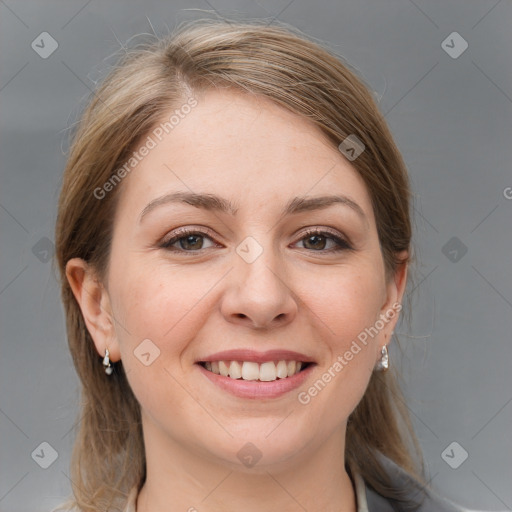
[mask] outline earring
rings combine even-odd
[[[381,350],[381,357],[380,359],[375,366],[375,370],[378,371],[385,371],[389,369],[389,357],[387,347],[388,346],[384,345]]]
[[[113,367],[111,365],[109,358],[109,353],[108,349],[105,349],[105,355],[102,363],[105,368],[105,372],[107,375],[111,375],[113,371]]]

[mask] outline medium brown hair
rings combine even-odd
[[[99,200],[93,192],[103,186],[126,161],[137,145],[161,121],[163,113],[181,105],[188,96],[216,87],[231,87],[248,94],[259,95],[315,124],[336,148],[348,135],[356,135],[366,148],[352,164],[364,181],[372,201],[387,277],[391,276],[399,264],[410,263],[410,255],[405,261],[398,259],[399,252],[411,250],[410,191],[406,167],[383,117],[366,85],[335,52],[305,36],[296,29],[283,24],[268,26],[260,21],[231,22],[206,19],[181,24],[170,36],[142,42],[127,49],[88,103],[75,130],[61,190],[56,228],[56,256],[60,273],[70,351],[81,382],[81,408],[71,465],[74,498],[72,503],[84,512],[123,509],[128,491],[134,486],[142,487],[145,477],[145,455],[139,404],[130,387],[121,361],[114,363],[114,373],[107,376],[66,277],[65,264],[75,256],[84,259],[103,278],[107,275],[115,209],[122,183]],[[401,501],[400,491],[393,489],[378,454],[384,454],[421,481],[421,455],[394,372],[374,373],[362,399],[349,418],[346,436],[346,463],[357,470],[366,482],[380,494]]]

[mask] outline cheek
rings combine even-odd
[[[143,340],[148,339],[161,349],[161,355],[180,353],[185,347],[207,317],[208,300],[203,300],[219,278],[211,273],[199,272],[197,268],[186,271],[161,262],[150,263],[146,262],[135,263],[117,271],[112,277],[113,296],[117,297],[115,312],[123,321],[123,328],[117,330],[121,346],[121,350],[125,352],[134,351]],[[173,364],[169,358],[166,363]]]
[[[300,390],[299,402],[325,411],[325,415],[320,413],[317,417],[332,418],[326,423],[325,429],[348,417],[364,394],[375,364],[377,337],[368,335],[368,330],[378,320],[383,298],[383,281],[378,272],[379,266],[370,264],[347,267],[330,268],[328,278],[319,274],[303,276],[300,295],[305,305],[304,311],[312,311],[312,316],[319,330],[319,343],[324,343],[326,358],[322,360],[316,379],[309,387]],[[315,421],[317,416],[313,415],[310,421]]]
[[[299,390],[298,401],[306,410],[312,412],[307,417],[312,426],[328,435],[330,431],[346,421],[362,398],[366,390],[375,365],[377,338],[368,336],[365,330],[374,324],[379,312],[380,301],[376,300],[377,291],[370,281],[365,281],[360,275],[349,278],[345,276],[331,280],[323,286],[323,291],[309,297],[314,301],[307,303],[322,322],[322,341],[324,345],[326,357],[322,363],[314,380]]]
[[[208,292],[219,278],[192,270],[188,272],[178,272],[168,265],[159,263],[145,264],[126,266],[112,274],[112,295],[117,298],[114,309],[122,324],[116,331],[120,345],[121,357],[130,385],[136,397],[146,411],[156,419],[162,411],[176,411],[190,407],[190,396],[182,387],[183,355],[210,315],[211,302],[207,301]]]
[[[320,276],[308,276],[303,282],[301,297],[304,302],[323,323],[327,337],[332,347],[344,351],[346,346],[367,328],[374,324],[379,315],[383,300],[383,284],[380,276],[369,264],[367,268],[344,267],[335,270],[331,269],[325,279]]]

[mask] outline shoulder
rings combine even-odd
[[[382,462],[386,469],[393,483],[393,487],[403,490],[406,498],[416,503],[416,507],[405,508],[398,503],[382,496],[376,493],[372,488],[365,484],[365,490],[368,512],[478,512],[457,504],[448,499],[441,496],[431,489],[426,489],[395,463],[386,457],[382,457]]]

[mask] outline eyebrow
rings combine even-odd
[[[148,203],[139,216],[139,222],[141,222],[145,216],[158,207],[166,204],[179,203],[183,203],[207,210],[221,212],[236,216],[239,209],[237,205],[226,199],[214,194],[204,194],[189,192],[174,192],[157,198]],[[327,195],[316,197],[296,197],[290,200],[284,208],[282,212],[282,216],[302,213],[303,212],[324,209],[335,204],[345,205],[354,211],[368,224],[368,220],[363,210],[355,201],[344,195]]]

